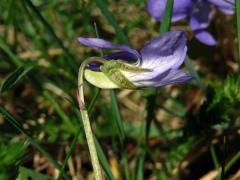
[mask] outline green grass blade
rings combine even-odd
[[[232,166],[240,159],[240,151],[235,154],[237,155],[233,155],[235,156],[231,159],[230,160],[226,165],[225,168],[225,172],[229,171]]]
[[[148,139],[151,125],[152,121],[155,116],[155,115],[154,111],[155,113],[156,101],[157,89],[155,88],[151,88],[147,89],[145,93],[146,95],[147,102],[146,103],[146,107],[147,115],[146,120],[145,137],[145,143],[147,144]]]
[[[217,158],[217,157],[214,147],[213,143],[212,145],[211,143],[210,148],[211,155],[215,169],[218,171],[218,175],[216,179],[220,179],[220,169],[221,171],[219,162]]]
[[[226,153],[227,143],[227,139],[225,135],[224,134],[223,141],[223,151],[222,155],[221,170],[221,180],[224,180],[225,178],[225,176],[226,172],[225,174],[226,160]]]
[[[166,32],[170,30],[171,19],[172,15],[173,7],[174,0],[167,0],[167,2],[164,13],[163,19],[161,23],[160,29],[160,33],[162,33]]]
[[[95,33],[98,39],[99,37],[100,39],[98,28],[96,22],[94,22],[94,27]],[[104,54],[102,49],[99,50],[101,56],[105,55]]]
[[[122,144],[123,144],[125,137],[125,133],[123,124],[121,116],[119,109],[116,95],[113,89],[112,91],[111,89],[110,94],[111,100],[112,116],[115,121],[118,132],[119,138]]]
[[[97,89],[88,107],[88,112],[91,114],[92,111],[95,103],[99,95],[100,95],[101,89],[97,88]]]
[[[116,127],[118,133],[117,133],[121,144],[121,148],[123,153],[124,165],[125,179],[128,180],[130,179],[130,176],[128,164],[128,156],[125,146],[124,148],[124,144],[126,136],[125,132],[122,118],[119,110],[118,103],[115,91],[113,90],[110,91],[111,103],[111,109],[113,120],[115,121]]]
[[[210,150],[211,154],[215,169],[218,169],[219,168],[219,164],[216,154],[214,147],[214,146],[212,143],[210,146]]]
[[[94,0],[94,1],[97,5],[98,7],[101,11],[104,16],[105,16],[109,23],[114,29],[117,35],[118,39],[121,43],[123,43],[127,45],[130,45],[129,41],[127,37],[122,30],[118,25],[111,12],[108,10],[107,5],[104,1],[105,0]]]
[[[26,131],[22,128],[20,124],[10,113],[0,106],[0,112],[7,121],[11,124],[20,132],[26,136],[26,137],[33,146],[49,160],[56,168],[60,170],[61,169],[61,165],[44,149],[41,145],[30,136],[26,133]],[[68,176],[67,177],[64,173],[64,178],[67,179],[69,179]]]
[[[138,158],[137,162],[136,173],[135,177],[137,177],[134,179],[140,180],[144,180],[144,167],[145,153],[142,153]]]
[[[29,179],[27,178],[31,178],[35,180],[53,180],[53,178],[49,176],[44,175],[38,172],[34,171],[31,169],[24,167],[21,166],[19,169],[19,175],[17,179],[18,180],[25,180],[23,177],[27,177],[26,180],[27,180]]]
[[[131,178],[129,168],[129,159],[128,154],[126,148],[125,148],[123,152],[123,161],[124,167],[125,179],[127,180],[131,180]]]
[[[1,86],[0,92],[2,93],[14,86],[17,82],[18,81],[22,79],[30,70],[34,68],[35,64],[36,63],[28,63],[26,64],[25,64],[21,66],[17,69],[11,74],[8,76],[6,80],[5,80]]]
[[[0,47],[3,51],[4,52],[8,55],[13,64],[18,67],[22,65],[22,63],[17,57],[11,50],[7,44],[2,38],[1,36],[0,38]]]
[[[96,137],[94,137],[94,141],[95,141],[96,148],[100,163],[105,172],[107,177],[108,177],[109,180],[113,180],[115,179],[113,175],[110,167],[103,151]]]

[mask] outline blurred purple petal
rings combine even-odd
[[[218,7],[220,11],[221,11],[226,14],[230,15],[234,13],[234,6],[235,0],[208,0],[208,2]],[[225,2],[228,1],[230,2]]]
[[[194,32],[197,39],[201,42],[207,45],[212,46],[216,45],[216,41],[214,37],[208,32],[203,30],[198,30],[200,31],[196,31]]]
[[[206,3],[202,2],[198,3],[196,3],[193,9],[189,24],[190,24],[191,28],[193,31],[201,29],[203,29],[207,28],[213,16],[213,11],[211,11],[211,7]]]
[[[115,49],[129,52],[130,53],[134,56],[135,56],[135,59],[140,60],[141,58],[140,54],[135,50],[125,45],[117,45],[105,40],[97,38],[89,38],[79,37],[78,40],[80,43],[86,46],[93,47],[91,48],[104,49]]]
[[[174,3],[173,9],[172,22],[176,22],[177,21],[185,18],[190,13],[192,4],[193,4],[192,0],[175,0]],[[156,19],[157,20],[161,21],[163,17],[164,13],[164,12],[166,5],[167,0],[148,0],[147,9],[150,15]]]
[[[178,68],[183,62],[185,58],[187,49],[186,46],[186,36],[184,32],[182,31],[178,31],[175,30],[168,32],[161,35],[151,41],[144,46],[140,52],[142,56],[142,62],[141,66],[145,68],[157,70],[160,73],[166,71],[171,68]]]

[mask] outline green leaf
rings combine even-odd
[[[24,167],[21,166],[19,169],[19,174],[17,178],[17,180],[28,180],[28,178],[31,178],[35,180],[53,180],[53,178],[49,176],[44,175],[35,171],[34,171],[31,169]]]
[[[14,86],[17,82],[23,78],[29,71],[33,69],[36,64],[34,63],[28,63],[23,65],[18,68],[11,74],[7,78],[3,83],[1,87],[1,88],[0,92],[2,93]]]
[[[174,0],[167,0],[167,4],[166,5],[164,14],[162,22],[160,28],[160,33],[163,33],[169,31],[170,29],[171,20],[172,16],[172,12],[173,8]]]

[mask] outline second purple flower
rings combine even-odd
[[[174,0],[173,13],[172,18],[172,22],[175,22],[182,19],[187,18],[189,19],[189,24],[196,38],[201,42],[207,45],[215,45],[216,41],[214,37],[208,32],[207,33],[207,28],[209,25],[211,20],[212,20],[214,12],[214,7],[218,8],[219,10],[228,15],[232,14],[235,12],[233,11],[234,5],[234,0],[178,0]],[[161,21],[163,17],[164,12],[166,5],[167,0],[148,0],[148,4],[147,7],[149,14],[155,18],[157,20]]]

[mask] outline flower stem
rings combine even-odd
[[[102,59],[98,57],[91,57],[83,62],[80,67],[79,69],[78,78],[78,101],[81,114],[82,118],[83,125],[89,149],[91,160],[95,176],[95,180],[103,180],[102,172],[101,171],[101,167],[98,158],[96,148],[94,142],[93,134],[92,132],[88,114],[87,110],[85,106],[83,88],[83,75],[85,66],[89,63],[95,61],[102,63]]]
[[[90,124],[87,110],[81,110],[82,118],[83,123],[85,132],[88,145],[90,153],[91,160],[96,180],[103,180],[103,179],[101,171],[101,167],[97,156],[96,148],[94,143],[93,136]]]

